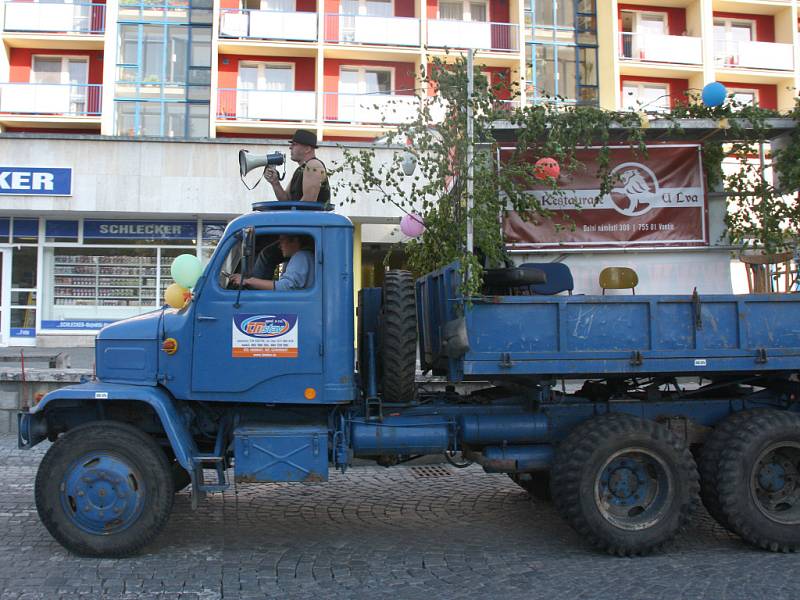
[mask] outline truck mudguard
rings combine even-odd
[[[91,382],[78,385],[65,387],[49,393],[36,405],[20,417],[20,445],[27,439],[26,447],[32,446],[44,439],[45,435],[36,435],[36,423],[44,413],[48,406],[54,405],[61,401],[82,401],[111,402],[125,400],[142,402],[151,406],[159,417],[177,460],[187,471],[191,471],[193,463],[191,458],[198,454],[197,448],[174,399],[160,387]]]

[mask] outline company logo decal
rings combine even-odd
[[[630,216],[637,216],[647,213],[655,204],[659,195],[659,185],[655,173],[649,168],[641,163],[627,162],[617,166],[609,173],[613,181],[619,178],[619,184],[610,190],[613,203],[613,208],[623,215]]]
[[[241,324],[241,330],[249,336],[263,338],[272,338],[280,336],[290,331],[292,324],[285,318],[281,318],[274,316],[257,316],[244,320]]]
[[[232,325],[232,357],[237,358],[296,358],[299,353],[298,341],[299,337],[299,323],[297,314],[234,314]]]

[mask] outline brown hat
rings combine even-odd
[[[315,148],[317,148],[317,138],[315,133],[311,131],[302,129],[297,129],[292,137],[291,141],[296,143],[301,144]]]

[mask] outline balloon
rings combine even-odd
[[[557,161],[550,157],[545,157],[536,161],[535,166],[535,171],[534,176],[538,179],[543,180],[549,178],[557,179],[560,173],[560,167]]]
[[[202,273],[202,265],[199,259],[195,255],[189,254],[182,254],[175,258],[171,266],[171,276],[175,282],[186,288],[192,288],[196,283]]]
[[[702,100],[705,105],[711,107],[717,107],[723,104],[727,96],[727,89],[721,82],[713,82],[704,86],[702,92]]]
[[[414,238],[419,237],[426,230],[422,217],[414,213],[410,213],[403,216],[400,223],[401,232],[406,236]]]
[[[191,291],[181,286],[177,283],[172,283],[165,291],[165,300],[167,304],[173,308],[180,309],[182,308],[191,300],[192,296]]]

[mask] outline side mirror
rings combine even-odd
[[[254,265],[255,247],[255,243],[256,239],[254,227],[251,226],[244,229],[242,233],[242,252],[243,262],[242,277],[245,278],[250,274]]]

